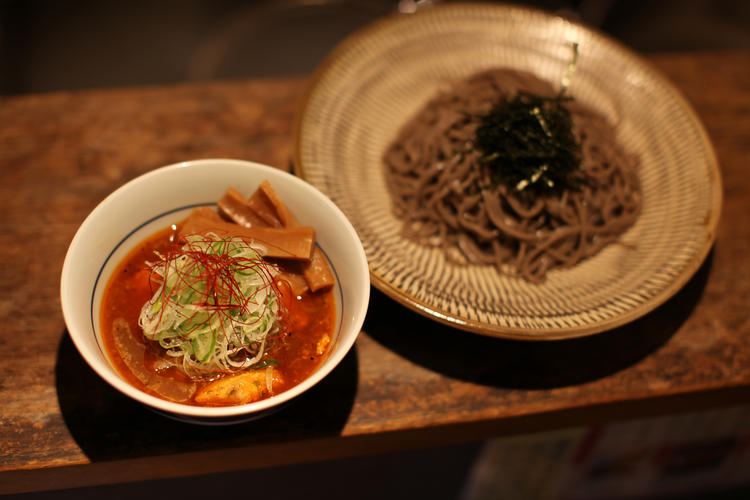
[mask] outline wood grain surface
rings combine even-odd
[[[298,401],[266,419],[229,427],[200,427],[173,422],[127,399],[97,378],[76,351],[67,334],[60,309],[59,276],[67,247],[82,220],[106,195],[125,182],[156,167],[184,160],[212,157],[240,158],[289,169],[294,115],[304,94],[307,77],[32,95],[0,99],[0,353],[0,494],[210,473],[484,439],[495,436],[741,403],[750,400],[750,189],[746,165],[750,154],[750,51],[655,55],[650,60],[682,91],[706,127],[717,152],[726,192],[716,245],[700,270],[674,298],[647,316],[627,326],[589,338],[545,343],[529,343],[481,337],[439,325],[395,303],[374,289],[364,330],[352,351],[331,375]]]

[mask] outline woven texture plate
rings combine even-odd
[[[347,214],[362,240],[368,258],[373,284],[387,295],[426,316],[461,329],[494,336],[527,339],[552,339],[574,337],[608,330],[646,314],[673,295],[698,269],[713,243],[721,205],[721,180],[713,149],[700,121],[678,91],[646,62],[631,51],[598,32],[547,13],[515,6],[463,4],[431,6],[412,15],[398,15],[386,18],[354,34],[335,49],[317,71],[297,119],[294,159],[298,174],[329,196]],[[500,275],[491,267],[450,265],[439,250],[419,246],[400,237],[401,221],[393,216],[381,156],[402,125],[441,89],[473,73],[499,66],[531,71],[552,83],[561,82],[568,66],[573,41],[579,44],[579,59],[568,91],[574,98],[603,114],[616,128],[618,138],[627,150],[639,154],[644,202],[639,220],[620,238],[625,245],[610,245],[597,255],[572,268],[551,272],[542,286]]]

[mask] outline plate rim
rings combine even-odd
[[[387,296],[415,312],[439,323],[483,336],[515,340],[538,341],[553,341],[585,337],[611,330],[632,322],[655,310],[671,298],[691,280],[706,260],[716,241],[723,204],[723,184],[718,159],[712,142],[704,124],[690,102],[679,88],[655,65],[631,48],[596,28],[542,9],[512,4],[495,4],[483,2],[461,2],[430,5],[414,13],[406,14],[395,12],[374,21],[347,36],[332,49],[312,74],[301,96],[293,124],[292,157],[293,167],[297,175],[309,182],[309,178],[302,160],[302,144],[301,139],[304,119],[312,95],[331,67],[354,46],[376,33],[386,30],[392,25],[401,22],[404,16],[417,16],[434,11],[466,11],[479,8],[500,12],[520,12],[547,20],[555,19],[569,24],[610,45],[639,64],[644,71],[651,74],[675,99],[678,105],[686,112],[696,129],[707,158],[706,171],[711,182],[711,199],[713,203],[708,209],[703,233],[706,237],[691,259],[684,264],[678,274],[664,287],[642,304],[622,314],[587,325],[556,328],[531,328],[500,325],[469,319],[427,304],[397,287],[374,270],[372,264],[368,264],[372,285]]]

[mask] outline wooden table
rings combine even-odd
[[[135,404],[98,379],[79,356],[67,334],[60,309],[59,277],[67,246],[87,213],[112,190],[138,175],[168,163],[206,157],[229,157],[253,160],[286,168],[290,160],[293,117],[308,81],[306,77],[32,95],[0,99],[0,353],[0,494],[236,470],[486,439],[495,436],[740,403],[750,401],[750,184],[747,163],[750,158],[750,51],[654,55],[650,59],[688,98],[705,124],[715,146],[725,183],[725,200],[716,246],[694,278],[669,302],[633,324],[589,338],[549,343],[528,343],[485,338],[435,324],[373,290],[369,314],[356,346],[338,369],[296,403],[262,421],[217,429],[176,423]]]

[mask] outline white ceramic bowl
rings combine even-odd
[[[225,159],[209,159],[179,163],[154,170],[129,182],[115,191],[99,204],[84,221],[70,244],[63,266],[61,278],[61,299],[63,315],[70,335],[77,349],[92,369],[117,390],[159,412],[178,420],[207,424],[235,423],[264,416],[295,398],[319,382],[343,359],[354,343],[361,329],[368,305],[370,284],[367,261],[359,237],[346,217],[335,204],[306,182],[281,170],[251,162]],[[265,179],[268,179],[300,223],[315,227],[317,243],[329,260],[337,280],[334,292],[337,304],[337,318],[333,341],[327,357],[314,374],[295,387],[259,402],[231,407],[198,407],[166,401],[142,392],[125,381],[114,368],[102,347],[99,312],[103,290],[116,266],[135,246],[157,231],[183,219],[195,206],[214,205],[229,187],[235,187],[248,196]]]

